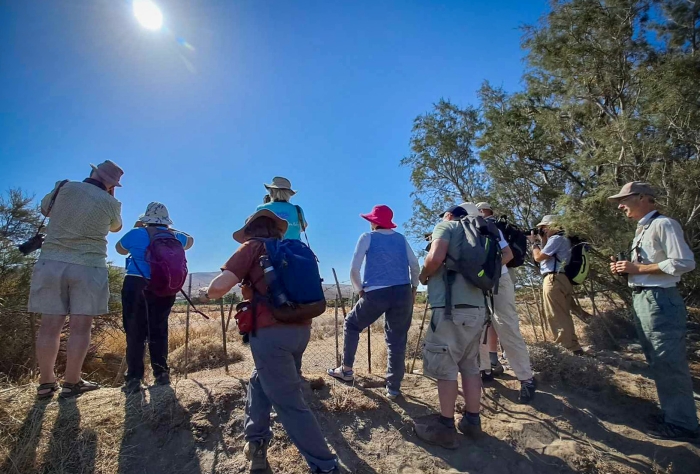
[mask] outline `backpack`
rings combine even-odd
[[[317,258],[308,246],[299,240],[293,239],[280,240],[276,239],[257,239],[264,243],[266,255],[261,256],[261,264],[266,274],[265,279],[268,284],[268,303],[274,316],[278,321],[286,323],[297,323],[317,317],[324,313],[326,309],[326,303]],[[274,275],[267,274],[270,269],[265,267],[271,263]],[[283,293],[282,303],[278,296]]]
[[[590,263],[589,254],[590,248],[589,244],[578,236],[574,235],[568,237],[571,244],[571,258],[565,267],[564,272],[573,285],[579,285],[583,283],[587,277],[590,269]]]
[[[468,282],[486,292],[496,290],[500,277],[502,264],[501,260],[500,237],[495,223],[480,216],[465,216],[459,220],[463,231],[458,233],[459,237],[459,255],[448,255],[446,261],[446,270],[460,273]]]
[[[174,296],[183,289],[188,271],[184,247],[171,230],[148,226],[147,230],[150,242],[146,250],[145,259],[150,265],[151,275],[148,285],[148,290],[158,296]]]
[[[523,265],[527,256],[527,236],[519,227],[509,222],[505,216],[500,216],[495,222],[496,225],[503,234],[513,254],[513,258],[505,265],[509,268],[516,268]]]

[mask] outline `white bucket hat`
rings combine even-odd
[[[476,204],[477,209],[480,210],[492,210],[492,209],[491,205],[487,202],[480,202]]]
[[[473,216],[475,217],[480,215],[478,207],[473,203],[471,202],[466,202],[459,205],[466,211],[469,216]]]
[[[171,226],[174,224],[169,217],[169,213],[165,205],[159,202],[152,202],[148,204],[145,213],[139,216],[138,221],[147,224],[157,224]]]
[[[556,225],[558,216],[554,215],[546,215],[542,218],[541,222],[536,225],[536,227]]]

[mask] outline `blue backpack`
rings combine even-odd
[[[295,323],[311,319],[325,313],[326,303],[317,258],[308,246],[299,240],[293,239],[280,240],[274,239],[260,239],[265,245],[266,255],[261,256],[260,262],[265,274],[265,279],[268,286],[268,300],[274,317],[281,322],[290,323]]]

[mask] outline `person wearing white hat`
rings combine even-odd
[[[583,355],[583,351],[580,345],[576,334],[572,317],[572,309],[574,308],[573,285],[564,272],[565,267],[571,258],[571,243],[565,235],[562,227],[557,224],[557,215],[545,215],[537,227],[540,235],[529,235],[528,239],[532,246],[532,251],[535,262],[539,263],[543,281],[543,301],[545,313],[555,342],[570,350],[577,355]]]
[[[107,258],[107,236],[109,232],[117,232],[122,228],[121,204],[114,196],[115,187],[119,187],[123,170],[109,160],[97,166],[92,164],[90,177],[81,182],[62,180],[41,200],[41,211],[49,220],[41,252],[32,274],[28,308],[30,312],[43,314],[37,337],[36,350],[40,371],[40,385],[36,395],[42,399],[49,398],[60,389],[62,398],[75,397],[85,392],[98,389],[99,385],[81,379],[81,368],[90,344],[93,317],[108,313],[109,292]],[[67,345],[66,364],[63,387],[58,386],[54,369],[59,348],[61,331],[70,313],[70,334]]]
[[[184,232],[169,230],[173,224],[166,206],[159,202],[150,202],[147,207],[145,213],[139,216],[134,228],[125,234],[116,245],[116,251],[122,255],[129,255],[126,264],[126,275],[123,282],[122,293],[123,324],[126,337],[126,359],[127,367],[124,390],[128,395],[140,392],[144,375],[144,362],[145,344],[148,342],[151,365],[156,385],[170,385],[169,367],[167,363],[168,347],[168,319],[176,296],[159,296],[147,289],[148,281],[151,276],[151,267],[146,256],[151,240],[150,229],[153,234],[171,233],[187,251],[194,245],[194,239]]]
[[[308,225],[302,208],[289,202],[296,193],[292,188],[291,182],[286,178],[277,176],[273,178],[272,183],[264,185],[268,193],[268,197],[263,204],[259,205],[256,210],[266,209],[270,210],[280,217],[288,222],[288,229],[284,237],[286,239],[292,239],[301,240],[301,233],[306,231]]]

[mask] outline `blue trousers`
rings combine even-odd
[[[666,288],[645,289],[635,293],[633,301],[636,328],[646,359],[649,364],[656,386],[665,422],[693,431],[698,428],[698,421],[693,394],[692,382],[686,357],[686,332],[687,314],[684,301],[676,287]]]
[[[331,453],[315,417],[304,400],[301,388],[302,381],[300,374],[303,354],[310,338],[310,326],[286,325],[278,325],[257,330],[255,336],[250,337],[250,345],[255,364],[248,387],[245,415],[245,436],[247,441],[271,440],[272,436],[270,425],[270,411],[274,408],[282,425],[290,438],[307,462],[312,472],[331,470],[337,465],[336,457]]]
[[[361,332],[377,320],[383,313],[385,316],[385,339],[387,346],[387,388],[393,391],[399,391],[405,372],[405,354],[407,339],[407,334],[411,324],[413,303],[412,294],[412,288],[410,284],[389,287],[367,292],[359,300],[346,319],[344,325],[344,339],[343,364],[349,367],[353,366]]]

